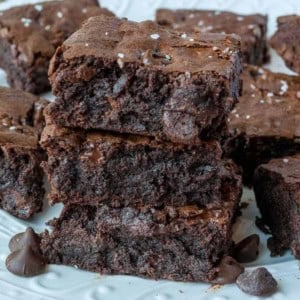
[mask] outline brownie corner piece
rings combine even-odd
[[[277,23],[278,27],[277,30],[271,38],[270,40],[270,44],[283,59],[286,65],[292,70],[299,74],[300,74],[300,60],[299,56],[300,52],[298,45],[299,45],[300,33],[300,15],[288,15],[286,16],[282,16],[277,18]]]
[[[266,15],[258,14],[243,15],[225,11],[197,10],[187,10],[181,9],[177,10],[163,9],[159,9],[156,13],[156,21],[163,26],[188,33],[192,31],[202,34],[209,32],[217,32],[229,34],[235,34],[240,35],[244,62],[256,65],[261,65],[269,61],[269,58],[267,42],[267,23],[268,19]]]
[[[166,29],[150,21],[138,23],[104,16],[92,17],[57,50],[50,67],[50,78],[56,99],[46,110],[52,121],[63,127],[106,130],[124,133],[152,136],[160,140],[167,140],[179,143],[196,143],[199,139],[218,135],[229,112],[237,101],[240,91],[241,58],[239,41],[228,35],[209,34],[200,38],[194,35],[186,35]]]
[[[260,166],[256,169],[254,179],[254,188],[256,199],[264,221],[269,227],[273,236],[274,249],[280,254],[282,251],[290,248],[296,258],[300,259],[300,215],[299,211],[300,205],[300,154],[293,156],[272,160],[268,163]]]
[[[7,75],[7,80],[11,87],[33,93],[38,94],[50,90],[50,85],[48,79],[48,69],[50,60],[54,53],[56,48],[72,33],[79,28],[82,22],[89,17],[102,13],[112,15],[109,11],[98,7],[97,1],[92,0],[60,1],[43,2],[36,4],[28,4],[11,8],[0,13],[0,67],[4,69]]]
[[[288,74],[275,73],[260,67],[249,65],[245,65],[242,77],[243,81],[243,95],[240,97],[239,102],[229,116],[228,120],[230,137],[225,143],[225,153],[243,168],[243,173],[244,183],[251,187],[254,171],[258,165],[266,163],[272,159],[281,157],[294,155],[300,152],[300,77],[287,75]]]
[[[14,216],[24,219],[28,219],[36,213],[41,211],[44,197],[43,178],[43,172],[40,166],[41,161],[46,159],[44,151],[39,146],[39,137],[44,126],[43,111],[48,102],[45,100],[27,93],[7,88],[0,87],[0,207]]]

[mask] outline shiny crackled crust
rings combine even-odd
[[[257,168],[254,178],[254,189],[258,206],[260,209],[264,221],[269,227],[273,236],[272,255],[282,254],[283,251],[290,248],[296,258],[300,259],[300,216],[299,212],[300,202],[300,155],[290,157],[286,157],[272,160],[267,164],[262,165]]]
[[[224,128],[224,120],[236,102],[240,91],[241,60],[238,41],[231,36],[212,34],[200,36],[184,36],[180,33],[167,30],[150,21],[138,23],[102,16],[89,19],[82,28],[70,37],[57,51],[52,61],[49,73],[56,101],[47,108],[47,113],[51,120],[61,126],[89,129],[99,129],[150,136],[163,140],[190,144],[198,143],[200,138],[217,137]]]
[[[222,32],[228,34],[237,34],[241,39],[241,43],[244,61],[250,64],[261,65],[269,60],[266,34],[267,32],[267,16],[259,14],[246,15],[242,15],[224,11],[196,10],[177,10],[159,9],[156,13],[156,21],[163,26],[188,33],[193,32],[203,33],[214,32],[218,33]]]
[[[50,60],[54,53],[56,48],[72,33],[79,28],[82,22],[89,17],[101,14],[114,15],[107,10],[99,8],[96,0],[66,0],[64,1],[55,1],[24,5],[12,8],[1,12],[0,19],[0,66],[6,71],[9,83],[12,87],[38,94],[50,89],[47,73]]]

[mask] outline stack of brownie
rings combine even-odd
[[[225,121],[236,103],[240,92],[241,54],[239,41],[230,35],[209,34],[193,35],[170,31],[150,21],[137,23],[105,16],[91,18],[57,50],[50,66],[50,79],[56,100],[46,108],[46,127],[42,135],[41,144],[48,154],[48,161],[43,165],[51,185],[50,199],[52,203],[63,202],[65,207],[60,217],[52,221],[53,231],[43,233],[41,245],[43,254],[50,263],[73,265],[81,268],[106,274],[126,274],[186,281],[201,281],[214,282],[221,275],[218,265],[229,252],[232,245],[231,230],[241,194],[241,179],[238,170],[232,161],[222,159],[222,151],[218,139],[226,130]]]

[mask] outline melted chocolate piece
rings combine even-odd
[[[277,283],[276,281],[270,272],[265,268],[257,268],[256,270],[250,271],[245,272],[238,277],[236,281],[237,284],[240,289],[244,292],[251,295],[258,296],[269,295],[274,293],[277,289]]]
[[[218,272],[217,277],[211,282],[214,284],[225,284],[234,283],[239,275],[244,272],[244,267],[237,262],[236,260],[229,256],[225,256],[221,261],[218,267]]]
[[[234,258],[240,263],[248,263],[253,261],[257,259],[259,252],[259,247],[260,239],[258,235],[254,234],[247,237],[241,241],[235,246],[234,253]]]
[[[17,234],[11,238],[10,242],[9,243],[9,249],[13,252],[23,249],[29,246],[31,247],[34,252],[39,253],[40,253],[40,238],[34,231],[31,227],[28,227],[25,232]]]
[[[39,254],[33,250],[30,246],[26,245],[23,249],[13,252],[7,257],[6,262],[6,266],[9,271],[14,274],[20,276],[29,277],[41,274],[44,270],[46,265],[44,258]]]

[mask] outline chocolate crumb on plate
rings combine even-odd
[[[246,293],[255,296],[261,296],[270,295],[274,293],[277,289],[277,282],[269,271],[265,268],[258,268],[252,271],[247,271],[243,273],[237,278],[236,283],[241,290]]]

